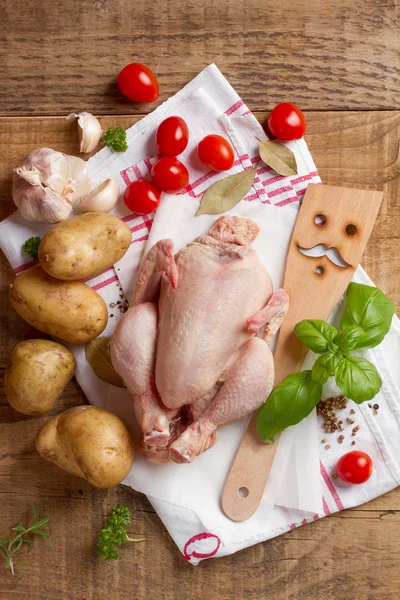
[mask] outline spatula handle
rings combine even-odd
[[[251,517],[256,510],[261,500],[270,473],[277,447],[279,435],[275,436],[274,444],[267,445],[263,442],[256,428],[256,413],[254,413],[238,451],[227,479],[222,498],[222,507],[226,515],[234,521],[242,521]],[[280,333],[280,336],[274,357],[276,367],[275,384],[279,383],[287,374],[299,370],[304,360],[307,349],[297,338],[292,339],[293,325],[293,318],[288,314]],[[291,350],[285,353],[285,349]]]

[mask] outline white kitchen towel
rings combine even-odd
[[[345,507],[359,504],[396,486],[400,482],[398,462],[400,421],[398,408],[400,329],[395,318],[391,331],[381,346],[367,353],[381,371],[385,382],[377,402],[381,405],[376,417],[367,406],[354,406],[356,419],[363,424],[357,438],[357,448],[367,449],[375,460],[376,468],[370,482],[360,487],[341,486],[329,476],[332,468],[347,446],[332,442],[328,452],[320,442],[323,431],[314,414],[297,426],[290,428],[282,435],[267,488],[258,511],[248,522],[237,524],[226,518],[220,509],[219,501],[226,476],[246,426],[248,418],[222,429],[219,441],[214,448],[198,458],[192,465],[151,466],[139,457],[125,483],[146,493],[184,556],[194,564],[211,556],[223,556]],[[86,282],[103,296],[108,306],[131,296],[136,275],[144,250],[163,237],[171,237],[178,249],[209,228],[215,217],[207,215],[194,217],[202,194],[210,184],[223,175],[208,171],[199,163],[195,150],[198,141],[208,133],[219,133],[230,138],[237,155],[232,173],[258,163],[256,136],[265,137],[262,128],[215,66],[211,65],[176,95],[128,130],[129,150],[119,155],[106,147],[87,162],[93,187],[108,177],[119,179],[123,190],[130,181],[146,176],[157,157],[154,135],[157,126],[167,115],[178,114],[189,123],[190,144],[181,158],[189,168],[190,185],[177,196],[164,195],[153,222],[153,216],[139,217],[130,213],[120,200],[114,212],[130,225],[133,243],[124,258],[113,268]],[[296,154],[299,166],[299,175],[290,179],[277,176],[270,168],[259,165],[253,189],[231,213],[253,218],[262,228],[254,245],[269,271],[277,288],[281,283],[287,247],[299,204],[308,183],[320,181],[304,140],[289,144]],[[90,402],[114,410],[135,430],[131,401],[126,391],[105,384],[96,377],[85,359],[83,347],[73,346],[73,351],[78,361],[77,378]],[[0,224],[0,245],[17,274],[33,264],[21,251],[23,241],[33,235],[43,235],[50,226],[26,222],[17,212]],[[110,318],[104,335],[111,334],[120,315],[118,305],[109,308]],[[356,279],[363,282],[370,281],[359,268]],[[326,394],[336,391],[326,386]]]

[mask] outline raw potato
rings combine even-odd
[[[87,480],[91,484],[100,488],[108,488],[119,484],[128,474],[132,466],[134,458],[134,446],[127,427],[119,417],[103,409],[92,406],[79,406],[68,410],[49,420],[38,433],[36,440],[36,447],[39,454],[45,459],[55,464],[67,472]]]
[[[24,414],[31,415],[39,415],[44,414],[51,410],[68,382],[73,377],[77,363],[71,352],[61,344],[48,340],[34,339],[21,342],[16,345],[11,355],[5,373],[4,381],[7,400],[14,409]]]
[[[38,256],[41,266],[49,275],[62,280],[77,280],[95,276],[110,267],[123,257],[131,244],[131,232],[128,226],[121,220],[113,215],[97,212],[83,214],[61,222],[54,226],[43,238],[39,246]]]
[[[72,343],[86,343],[101,334],[107,324],[108,316],[107,306],[99,294],[84,283],[78,281],[70,282],[60,281],[49,276],[38,265],[20,274],[10,286],[9,295],[12,305],[21,317],[31,325],[42,331]]]

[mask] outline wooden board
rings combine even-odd
[[[12,410],[6,402],[2,388],[3,374],[10,351],[17,342],[33,333],[11,308],[7,299],[7,285],[14,276],[2,255],[0,266],[0,535],[6,534],[18,519],[28,517],[35,498],[44,513],[49,512],[53,526],[53,550],[39,543],[31,554],[24,556],[26,577],[19,583],[0,570],[0,600],[108,600],[113,597],[122,600],[202,600],[209,597],[218,600],[245,598],[255,600],[397,600],[400,583],[400,488],[361,507],[329,517],[223,559],[212,559],[195,568],[185,562],[154,511],[144,496],[122,486],[110,491],[97,490],[40,459],[35,452],[32,439],[45,419],[25,417]],[[324,183],[357,187],[372,187],[384,190],[384,202],[362,262],[371,277],[400,307],[400,268],[398,258],[400,239],[400,163],[397,157],[400,134],[400,112],[313,112],[307,114],[308,128],[307,140]],[[77,147],[74,130],[62,118],[2,118],[0,122],[0,219],[14,210],[10,197],[10,171],[29,150],[42,143],[72,153]],[[107,564],[96,558],[95,543],[105,515],[114,503],[126,503],[133,511],[134,517],[131,532],[146,535],[147,542],[123,549],[118,563]],[[75,382],[70,382],[53,414],[85,401]],[[131,116],[102,118],[103,125],[120,124],[126,127],[136,119]]]
[[[216,63],[238,92],[253,110],[265,110],[286,99],[295,102],[305,109],[390,109],[398,107],[400,80],[399,60],[400,38],[399,34],[400,4],[395,0],[354,0],[349,7],[349,0],[332,0],[328,2],[312,2],[308,0],[280,0],[272,3],[255,0],[231,0],[227,2],[204,0],[182,2],[158,0],[152,2],[119,0],[66,0],[61,6],[52,0],[29,0],[16,4],[15,0],[1,0],[0,73],[2,84],[0,110],[1,115],[65,115],[80,108],[97,114],[114,113],[138,113],[150,111],[156,105],[135,105],[124,100],[116,91],[116,75],[127,62],[144,62],[153,68],[160,81],[161,94],[158,103],[162,102],[211,62]]]

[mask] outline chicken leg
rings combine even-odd
[[[156,446],[167,446],[169,439],[169,419],[165,409],[162,405],[154,380],[154,375],[156,344],[156,335],[158,312],[157,307],[154,303],[146,302],[130,308],[119,322],[113,335],[110,347],[111,360],[114,367],[122,377],[128,389],[133,396],[135,416],[142,431],[144,443]]]
[[[231,366],[225,376],[225,380],[212,402],[198,420],[191,424],[182,434],[179,438],[170,445],[170,459],[177,463],[191,462],[196,456],[204,451],[209,444],[208,440],[219,427],[233,422],[258,408],[268,396],[273,386],[274,376],[274,366],[272,354],[268,346],[263,340],[254,337],[247,341],[238,351],[236,360]]]

